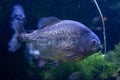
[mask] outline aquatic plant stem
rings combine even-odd
[[[94,2],[98,10],[102,21],[103,29],[103,33],[104,45],[104,54],[106,54],[106,32],[105,25],[102,13],[100,8],[96,0],[94,0]],[[105,66],[104,64],[103,71],[104,73],[105,70]],[[101,79],[104,80],[104,78]],[[105,65],[105,60],[104,63]]]
[[[102,21],[103,29],[103,33],[104,45],[104,54],[106,54],[106,32],[105,25],[102,13],[100,8],[99,7],[99,6],[96,0],[94,0],[94,2],[98,10]]]

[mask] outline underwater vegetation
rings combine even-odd
[[[117,44],[119,45],[116,45],[114,50],[109,51],[105,58],[106,60],[106,61],[114,63],[115,66],[116,64],[116,67],[120,68],[120,61],[119,63],[120,59],[120,43]]]
[[[116,45],[114,50],[113,51],[109,51],[106,55],[101,54],[103,53],[98,53],[94,54],[87,58],[81,61],[73,63],[63,62],[58,66],[56,67],[51,66],[50,61],[44,68],[40,68],[35,65],[34,62],[33,62],[27,70],[28,74],[30,77],[30,78],[34,79],[35,77],[39,78],[40,77],[44,80],[103,80],[101,79],[108,80],[115,80],[119,77],[118,75],[120,74],[118,74],[120,67],[120,43]],[[35,80],[37,80],[36,78]]]
[[[107,47],[107,54],[105,55],[100,54],[102,53],[97,53],[81,61],[73,63],[67,62],[62,62],[59,66],[53,67],[53,63],[50,61],[47,63],[45,67],[41,68],[40,68],[36,65],[36,61],[34,61],[30,62],[29,66],[26,65],[27,61],[23,51],[24,47],[23,47],[13,54],[9,54],[7,50],[7,43],[10,39],[13,32],[11,28],[10,27],[10,18],[12,6],[18,2],[22,5],[25,10],[25,12],[27,19],[27,26],[24,27],[27,29],[35,29],[36,27],[37,22],[41,17],[48,16],[55,16],[60,18],[61,19],[71,19],[85,23],[87,25],[95,31],[102,41],[103,36],[102,33],[103,28],[101,24],[101,19],[97,10],[93,2],[93,0],[88,0],[86,3],[86,0],[34,0],[36,1],[28,0],[1,0],[0,5],[0,20],[1,26],[0,33],[1,31],[0,38],[1,36],[0,42],[1,46],[0,47],[1,50],[0,55],[1,59],[0,62],[1,68],[0,73],[2,74],[0,77],[3,75],[6,75],[2,77],[4,78],[0,80],[48,80],[103,80],[101,79],[108,80],[115,80],[118,78],[120,70],[120,44],[116,45],[114,50],[109,51],[108,50],[113,49],[113,47],[120,39],[119,31],[120,29],[119,24],[120,26],[120,20],[119,22],[120,16],[120,0],[97,0],[100,7],[102,11],[105,23],[106,23]],[[93,18],[93,24],[91,21]],[[27,77],[29,79],[24,79]],[[91,14],[91,10],[92,8],[92,12]],[[27,71],[27,76],[26,74]]]

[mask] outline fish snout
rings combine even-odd
[[[101,45],[95,50],[98,51],[102,50],[102,46]]]

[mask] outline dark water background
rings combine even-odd
[[[27,63],[25,58],[23,54],[24,54],[22,50],[23,47],[19,49],[16,53],[12,54],[10,54],[7,50],[8,46],[8,42],[11,37],[13,33],[13,31],[10,27],[10,17],[12,10],[13,5],[17,3],[21,4],[24,9],[26,16],[26,24],[25,29],[36,29],[36,26],[38,21],[41,17],[54,16],[58,17],[60,19],[69,19],[79,21],[81,22],[90,28],[92,28],[95,33],[100,37],[102,44],[103,42],[103,37],[102,30],[97,30],[96,27],[102,27],[101,20],[98,20],[96,24],[93,24],[92,22],[95,17],[99,17],[99,14],[97,9],[95,5],[92,0],[1,0],[0,3],[0,75],[1,79],[0,80],[30,80],[25,71],[26,66],[27,68]],[[115,43],[116,45],[119,41],[120,43],[120,7],[113,7],[118,4],[120,1],[120,0],[97,0],[100,7],[102,11],[104,17],[108,19],[105,22],[106,26],[107,44],[107,51],[114,49]]]

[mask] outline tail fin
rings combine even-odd
[[[25,31],[23,27],[25,19],[25,15],[23,9],[20,5],[16,4],[18,5],[16,5],[13,7],[13,11],[11,17],[12,18],[11,27],[14,31],[14,36],[13,34],[12,38],[8,44],[9,48],[8,50],[11,52],[13,52],[17,50],[21,45],[20,41],[18,39],[18,35],[21,33],[25,33]]]

